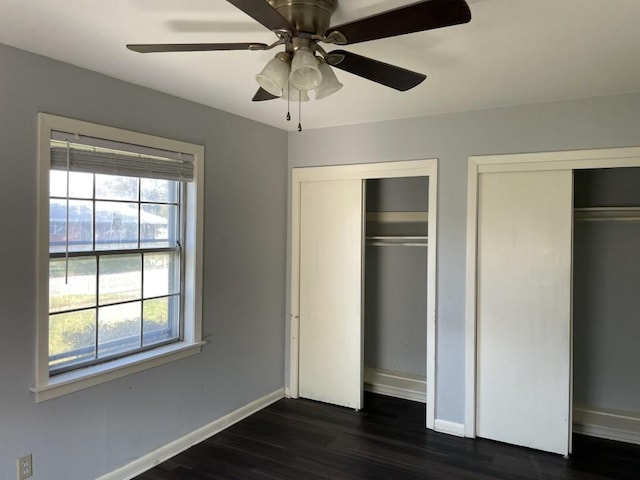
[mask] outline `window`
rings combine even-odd
[[[38,312],[36,400],[40,401],[198,352],[201,346],[200,268],[203,147],[45,114],[39,114],[39,184]]]

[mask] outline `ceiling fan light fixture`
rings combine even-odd
[[[321,62],[319,65],[319,69],[322,75],[322,80],[319,86],[315,90],[315,99],[317,100],[325,98],[335,93],[341,89],[343,85],[337,78],[331,67],[326,62]]]
[[[291,72],[289,77],[289,81],[292,86],[297,89],[303,91],[313,90],[321,84],[322,78],[322,74],[318,66],[318,61],[311,50],[304,48],[299,48],[295,53],[291,65]]]
[[[272,44],[258,42],[214,43],[146,44],[128,44],[126,48],[140,53],[163,52],[195,52],[240,50],[265,51],[282,45],[285,49],[274,56],[255,77],[260,87],[251,101],[261,102],[279,98],[298,103],[298,131],[302,131],[301,116],[301,102],[309,101],[309,91],[314,90],[314,99],[323,99],[339,91],[343,87],[332,70],[336,68],[401,92],[414,88],[426,79],[426,75],[343,50],[325,51],[319,42],[340,45],[349,45],[462,24],[471,21],[471,11],[466,0],[418,0],[408,5],[395,8],[338,25],[331,26],[331,18],[337,9],[339,0],[226,0],[231,4],[273,32],[278,39]],[[291,117],[288,110],[286,120]]]
[[[256,75],[256,80],[259,85],[269,93],[277,97],[282,96],[284,87],[286,85],[289,75],[289,56],[283,52],[279,52],[273,59],[268,62],[260,73]]]
[[[288,100],[292,102],[307,102],[311,100],[307,91],[300,90],[294,87],[289,83],[284,89],[283,94],[281,98],[284,100]]]

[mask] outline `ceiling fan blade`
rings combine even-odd
[[[424,0],[424,1],[401,7],[328,29],[325,34],[328,41],[342,45],[351,44],[450,26],[469,22],[471,18],[471,12],[465,0]]]
[[[406,91],[416,86],[426,79],[426,75],[422,74],[342,50],[338,50],[329,52],[327,61],[330,65],[361,77],[389,87],[401,91]]]
[[[252,101],[257,102],[270,100],[278,98],[281,98],[271,94],[262,88],[260,87],[254,96],[252,100]]]
[[[267,48],[268,44],[258,43],[197,43],[193,44],[128,44],[127,48],[133,51],[141,53],[168,52],[212,51],[239,50],[262,50]]]
[[[285,18],[265,0],[226,0],[230,3],[270,30],[283,30],[291,32],[295,32],[295,29],[286,18]]]

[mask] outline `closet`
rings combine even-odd
[[[427,282],[428,212],[428,177],[400,178],[372,179],[366,181],[365,307],[364,312],[364,373],[365,389],[387,395],[426,402]]]
[[[435,409],[435,319],[437,160],[407,161],[292,169],[292,173],[290,370],[288,394],[357,409],[362,408],[364,387],[387,394],[426,401],[427,427],[433,428]]]
[[[636,367],[640,358],[635,344],[640,332],[638,291],[640,259],[639,201],[640,181],[640,148],[617,149],[476,157],[470,158],[467,275],[467,330],[465,434],[568,455],[572,449],[572,430],[631,442],[640,438],[640,382]]]
[[[573,384],[574,388],[573,411],[573,431],[603,438],[640,443],[640,349],[637,344],[640,337],[640,167],[610,169],[587,169],[574,171],[574,243],[573,266]]]

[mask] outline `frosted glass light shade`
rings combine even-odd
[[[322,80],[322,75],[318,66],[317,60],[312,52],[308,50],[301,49],[296,51],[292,61],[289,79],[290,84],[295,88],[302,91],[312,90],[319,86]]]
[[[335,74],[330,66],[324,62],[319,65],[319,69],[322,75],[322,80],[319,86],[315,90],[315,99],[321,99],[327,97],[340,90],[344,86],[338,80]]]
[[[307,91],[302,91],[297,89],[290,84],[284,88],[283,92],[282,99],[287,100],[287,99],[292,102],[306,102],[311,101]]]
[[[289,74],[289,63],[279,56],[276,56],[266,64],[261,73],[256,75],[256,81],[262,88],[272,95],[277,96],[282,96],[284,87],[287,81]]]

